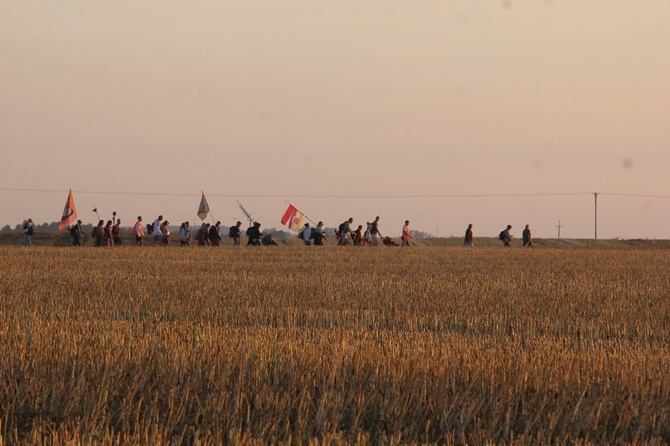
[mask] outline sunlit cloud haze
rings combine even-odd
[[[72,188],[81,219],[93,222],[92,204],[109,217],[114,209],[129,226],[139,214],[150,220],[160,213],[174,223],[194,219],[201,190],[206,192],[214,217],[227,225],[242,217],[234,198],[238,198],[265,227],[277,227],[287,199],[312,218],[333,227],[351,215],[357,225],[380,214],[382,231],[397,236],[406,218],[414,228],[442,236],[461,235],[469,222],[475,224],[475,235],[495,235],[510,222],[519,235],[524,224],[531,224],[536,237],[555,237],[560,219],[564,238],[594,236],[594,192],[602,192],[598,204],[599,237],[670,237],[670,191],[667,174],[670,163],[670,1],[439,1],[289,1],[103,2],[75,1],[43,2],[25,0],[0,3],[0,223],[13,225],[30,216],[38,222],[59,220],[68,190]],[[89,192],[124,192],[120,195]]]

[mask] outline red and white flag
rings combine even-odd
[[[282,225],[287,225],[290,230],[297,232],[300,230],[302,221],[305,216],[292,205],[290,203],[281,220]]]
[[[76,209],[71,190],[70,190],[65,206],[59,226],[59,230],[63,229],[76,220],[77,215]]]

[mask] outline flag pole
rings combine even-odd
[[[252,226],[253,220],[251,214],[246,211],[246,210],[238,200],[236,198],[236,201],[243,212],[247,218],[249,222],[249,226]]]
[[[310,218],[305,214],[300,211],[298,210],[300,209],[294,208],[299,212],[308,220],[316,226],[317,224]],[[294,206],[286,200],[284,200],[286,203],[292,206]]]
[[[93,204],[94,208],[93,210],[95,213],[97,217],[97,220],[100,221],[100,220],[97,208],[95,205],[96,204]]]

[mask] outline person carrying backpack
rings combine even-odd
[[[502,231],[499,235],[499,239],[503,242],[504,247],[509,247],[510,245],[510,241],[513,236],[510,233],[511,228],[512,230],[512,225],[507,225],[506,229]]]
[[[31,246],[32,244],[32,238],[34,231],[34,226],[33,222],[31,218],[30,218],[24,223],[23,227],[24,235],[23,246]]]
[[[159,215],[155,221],[154,221],[151,233],[153,234],[154,240],[154,246],[157,245],[162,245],[163,243],[163,235],[161,231],[161,225],[163,220],[163,216]]]
[[[309,223],[305,223],[303,229],[300,233],[298,237],[303,241],[306,246],[311,246],[312,233],[312,229],[310,227]]]
[[[323,228],[323,222],[319,221],[315,228],[314,228],[312,232],[312,236],[314,240],[314,245],[317,246],[323,246],[323,240],[325,236]]]
[[[221,223],[220,221],[217,221],[216,224],[210,227],[208,237],[210,242],[212,246],[220,246],[220,242],[222,238],[219,230]]]
[[[254,222],[253,226],[249,227],[246,232],[246,234],[248,237],[248,241],[247,246],[260,246],[261,240],[262,235],[260,229],[261,224],[258,222]]]
[[[348,244],[349,237],[353,238],[353,233],[351,229],[351,225],[353,222],[353,218],[349,218],[349,219],[341,224],[338,228],[339,245],[344,246]]]
[[[208,226],[206,223],[202,223],[201,227],[199,229],[196,234],[196,238],[198,242],[198,246],[205,246],[208,242],[208,237],[207,239],[208,231]]]
[[[235,225],[230,227],[229,230],[229,238],[232,238],[234,246],[240,246],[241,232],[241,227],[242,223],[243,222],[239,221]]]
[[[104,231],[104,222],[103,220],[99,220],[99,222],[97,226],[93,228],[92,233],[91,231],[91,236],[94,240],[94,246],[96,247],[100,247],[103,245]]]
[[[85,234],[81,226],[82,222],[81,220],[78,220],[76,224],[72,226],[69,230],[69,232],[73,240],[73,246],[81,246],[82,244],[82,239]]]

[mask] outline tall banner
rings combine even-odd
[[[248,220],[249,220],[250,223],[250,225],[253,220],[251,215],[243,206],[240,202],[236,200],[240,208]]]
[[[305,215],[296,209],[293,205],[289,204],[289,205],[281,220],[282,225],[287,225],[290,230],[297,232],[300,230],[302,221]]]
[[[207,202],[203,191],[200,204],[197,212],[197,216],[202,220],[204,221],[209,213],[210,209]]]
[[[59,226],[59,230],[63,230],[65,228],[70,224],[76,220],[77,214],[73,197],[71,189],[70,189],[69,193],[62,216]]]

